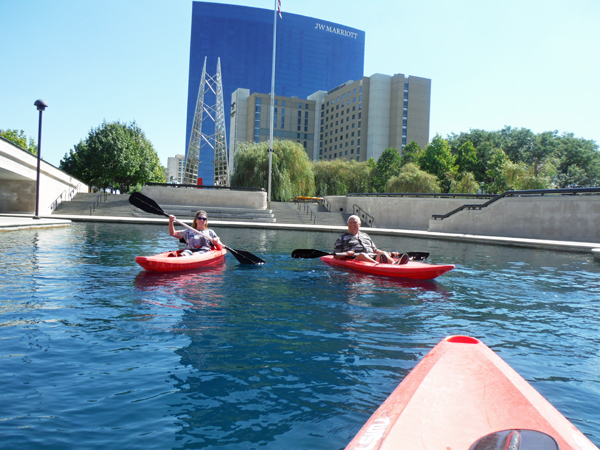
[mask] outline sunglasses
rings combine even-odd
[[[207,220],[207,217],[201,216],[200,215],[195,217],[197,218],[195,219],[205,221]]]

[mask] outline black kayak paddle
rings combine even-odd
[[[323,251],[315,249],[297,249],[292,252],[291,257],[299,259],[309,259],[318,258],[322,256],[333,255],[333,253]],[[424,260],[429,257],[429,252],[406,252],[409,256],[410,260]],[[403,252],[398,252],[401,254]]]
[[[153,199],[138,192],[133,192],[129,198],[129,203],[147,213],[165,216],[166,217],[170,217]],[[266,262],[258,257],[246,251],[233,249],[223,244],[221,245],[226,249],[242,264],[262,265]],[[177,223],[195,232],[200,232],[180,221],[175,219]]]

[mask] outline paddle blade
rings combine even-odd
[[[258,257],[246,251],[239,250],[230,248],[231,247],[224,246],[241,264],[264,265],[265,261]]]
[[[129,202],[134,206],[140,209],[145,212],[152,214],[161,215],[168,217],[168,216],[156,202],[150,198],[138,192],[133,192],[129,198]]]
[[[331,255],[331,253],[326,252],[314,249],[297,249],[292,252],[291,257],[299,259],[309,259],[318,258],[322,256]]]

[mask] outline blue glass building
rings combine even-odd
[[[207,74],[216,74],[217,58],[220,58],[223,83],[223,93],[227,117],[232,93],[239,88],[246,88],[253,92],[271,92],[271,83],[274,11],[272,10],[197,1],[193,2],[187,111],[186,142],[186,152],[190,137],[204,61],[207,57]],[[277,22],[277,33],[275,93],[282,96],[305,98],[316,91],[334,87],[349,80],[357,80],[363,77],[365,31],[314,18],[284,12]],[[205,184],[213,184],[213,155],[200,155],[200,165],[198,175]],[[202,131],[207,134],[214,134],[214,123],[205,120]],[[205,103],[214,104],[214,98],[205,95]],[[226,126],[228,135],[231,126],[227,120]]]

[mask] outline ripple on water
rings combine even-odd
[[[386,237],[377,238],[379,247],[429,251],[431,261],[455,264],[457,269],[433,281],[419,282],[381,278],[335,269],[314,260],[295,260],[288,256],[294,248],[330,248],[335,237],[328,233],[308,233],[265,230],[216,229],[226,244],[255,253],[268,262],[264,267],[242,266],[229,255],[224,263],[202,272],[149,274],[132,262],[137,255],[158,253],[176,246],[163,227],[137,225],[73,224],[70,228],[0,234],[0,280],[3,295],[0,304],[3,390],[0,394],[0,428],[6,448],[210,448],[230,449],[343,448],[375,409],[437,342],[447,335],[464,334],[483,339],[598,445],[600,441],[600,422],[595,410],[600,403],[597,319],[600,311],[598,266],[580,255]]]

